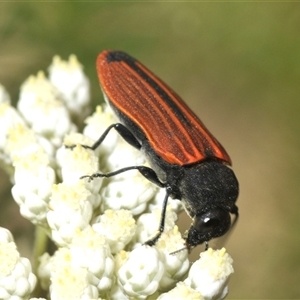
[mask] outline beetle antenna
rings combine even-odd
[[[185,245],[185,247],[179,249],[173,252],[169,253],[169,255],[174,255],[184,250],[188,250],[188,249]]]

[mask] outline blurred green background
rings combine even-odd
[[[300,206],[299,202],[300,188],[300,141],[299,137],[300,127],[299,115],[300,109],[300,3],[193,3],[151,2],[43,3],[0,3],[0,82],[7,88],[14,102],[18,100],[19,86],[31,74],[36,74],[39,69],[46,70],[55,54],[59,54],[66,60],[71,52],[77,55],[91,81],[94,105],[102,100],[95,70],[95,60],[98,53],[104,49],[115,49],[124,50],[140,60],[176,90],[196,112],[231,155],[234,169],[240,181],[240,196],[238,202],[241,218],[226,244],[228,251],[234,259],[235,274],[231,278],[229,299],[300,299]],[[18,245],[25,245],[22,256],[30,256],[29,250],[31,239],[24,235],[25,229],[32,230],[30,223],[18,217],[18,206],[4,200],[10,198],[10,185],[7,177],[3,172],[1,182],[0,225],[13,231],[18,238]],[[198,255],[203,248],[194,249],[193,256]],[[184,227],[189,227],[190,220],[184,218]]]

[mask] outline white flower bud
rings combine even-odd
[[[50,294],[51,300],[72,300],[76,299],[80,300],[93,299],[98,298],[98,292],[97,288],[93,284],[89,282],[90,278],[88,270],[75,265],[71,254],[70,249],[64,248],[60,248],[55,254],[52,259],[51,270],[51,277]]]
[[[85,184],[86,189],[88,189],[92,194],[89,200],[93,206],[93,210],[99,207],[101,201],[101,197],[99,191],[102,185],[103,178],[95,178],[92,180],[81,178],[82,176],[89,175],[99,172],[99,165],[98,158],[95,152],[89,149],[86,149],[79,144],[77,146],[72,149],[69,149],[65,147],[60,148],[57,152],[57,158],[61,167],[61,175],[64,183],[72,185],[72,184],[76,184],[80,181]],[[77,136],[78,140],[79,138],[78,134]]]
[[[113,258],[111,254],[109,246],[106,241],[105,237],[99,234],[90,227],[87,227],[84,231],[77,230],[70,246],[70,252],[74,265],[87,269],[89,273],[89,277],[93,285],[97,287],[98,291],[102,294],[110,290],[113,284],[114,262]]]
[[[35,287],[36,283],[36,276],[32,272],[30,263],[28,259],[20,256],[12,237],[10,233],[7,229],[0,228],[0,299],[6,300],[7,299],[27,299]]]
[[[51,262],[52,258],[48,253],[44,253],[43,255],[39,257],[39,264],[38,268],[37,273],[41,287],[45,290],[49,290],[48,289],[50,285],[51,271]]]
[[[183,300],[181,299],[188,300],[204,300],[204,299],[201,294],[187,285],[183,282],[178,282],[175,288],[166,293],[160,295],[157,299],[158,300]]]
[[[145,165],[146,161],[143,155],[136,149],[127,143],[121,138],[120,138],[117,145],[114,149],[109,155],[106,160],[107,167],[111,170],[117,170],[124,167],[139,165]],[[137,170],[134,170],[123,173],[121,173],[115,178],[123,178],[121,179],[133,177],[137,175],[142,176]]]
[[[97,232],[105,237],[110,247],[112,253],[114,254],[124,249],[126,245],[130,242],[135,233],[136,227],[135,220],[134,220],[130,211],[124,210],[119,210],[115,211],[111,210],[106,210],[103,215],[99,216],[95,221],[92,227]]]
[[[72,241],[75,232],[79,229],[83,230],[85,228],[89,226],[89,223],[92,217],[93,209],[91,202],[88,198],[93,197],[90,191],[86,189],[84,183],[78,180],[77,184],[72,185],[60,184],[53,186],[51,199],[49,205],[50,209],[47,215],[47,219],[52,232],[52,238],[57,245],[64,246],[68,244]]]
[[[54,148],[52,144],[46,139],[41,136],[37,135],[33,130],[29,128],[24,124],[18,123],[10,128],[7,133],[7,142],[5,150],[11,157],[15,156],[25,156],[33,153],[39,150],[41,150],[48,155],[47,159],[52,161],[54,154]]]
[[[129,298],[124,292],[121,288],[120,286],[116,285],[114,285],[111,290],[109,294],[109,295],[108,299],[113,300],[129,299]]]
[[[12,189],[12,195],[20,207],[21,214],[35,224],[39,224],[46,225],[46,215],[48,211],[48,203],[49,203],[52,186],[55,181],[55,172],[49,165],[48,157],[42,150],[37,148],[35,151],[28,155],[16,156],[13,157],[15,169],[15,184]]]
[[[208,250],[201,253],[199,258],[191,267],[189,272],[188,277],[185,281],[185,283],[195,290],[199,291],[205,300],[220,300],[225,298],[228,292],[228,285],[229,276],[234,272],[232,265],[233,261],[229,254],[227,253],[225,247],[220,250],[214,250],[210,248]]]
[[[90,175],[95,173],[99,170],[98,166],[99,166],[98,158],[94,152],[90,149],[86,149],[79,144],[72,149],[64,147],[60,148],[57,153],[57,157],[61,167],[61,173],[63,181],[67,183],[74,183],[80,180],[80,177],[86,175]],[[93,185],[101,183],[102,180],[98,180],[101,178],[98,178],[93,184]],[[98,189],[99,192],[100,185]]]
[[[9,131],[13,128],[21,125],[25,127],[26,126],[24,121],[16,109],[5,102],[1,102],[3,103],[0,103],[0,144],[1,160],[6,162],[8,164],[12,163],[11,162],[11,153],[8,148],[7,150],[8,137]]]
[[[71,113],[82,119],[86,116],[89,111],[88,106],[90,99],[90,86],[88,78],[84,74],[82,65],[80,64],[75,55],[70,55],[68,61],[64,61],[58,56],[54,56],[52,63],[49,68],[49,78],[50,82],[54,85],[61,94],[65,102],[67,107]]]
[[[111,181],[108,185],[104,187],[101,191],[103,210],[108,209],[118,210],[119,209],[125,209],[130,210],[133,215],[137,215],[142,213],[147,207],[147,202],[151,200],[155,193],[157,189],[152,183],[145,179],[142,175],[138,173],[133,176],[124,177]],[[130,171],[133,172],[139,172],[137,171]],[[126,172],[127,175],[129,172]]]
[[[23,84],[21,88],[20,97],[18,104],[18,108],[21,113],[27,122],[34,131],[48,138],[56,147],[61,145],[62,139],[67,132],[74,131],[75,127],[71,122],[68,110],[64,105],[57,90],[46,78],[43,72],[39,72],[37,76],[30,76]]]
[[[164,231],[160,238],[155,246],[164,256],[165,267],[165,271],[160,283],[159,291],[164,291],[168,290],[174,286],[179,280],[181,280],[188,270],[190,265],[188,257],[188,252],[186,248],[174,254],[170,254],[177,250],[182,248],[184,245],[184,241],[178,229],[178,226],[175,225],[173,229],[168,231]]]
[[[137,299],[146,299],[150,295],[154,294],[159,287],[159,283],[164,273],[165,269],[163,259],[161,253],[153,247],[147,246],[141,246],[133,250],[129,255],[128,259],[120,268],[117,273],[118,275],[118,282],[119,286],[123,289],[128,296]]]
[[[108,246],[104,237],[98,234],[89,227],[83,231],[77,230],[69,249],[65,248],[60,248],[50,260],[50,268],[48,262],[44,265],[46,269],[45,275],[50,269],[51,284],[50,289],[51,295],[51,299],[98,299],[99,293],[104,294],[111,290],[113,282],[114,262]]]
[[[154,209],[151,213],[145,213],[140,216],[137,221],[137,227],[136,234],[134,239],[135,243],[143,243],[155,236],[157,232],[160,223],[161,217],[162,207]],[[165,226],[164,231],[168,231],[174,228],[175,224],[176,221],[178,216],[177,215],[171,208],[168,204],[165,217]],[[177,250],[178,249],[174,249],[173,251]]]

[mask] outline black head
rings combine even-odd
[[[193,220],[193,222],[186,237],[186,245],[189,250],[198,245],[225,234],[229,229],[231,225],[231,220],[230,213],[237,215],[237,208],[235,204],[239,192],[238,182],[232,170],[222,163],[218,161],[206,161],[185,169],[185,175],[182,180],[180,188],[182,193],[182,200],[185,206],[187,212]]]

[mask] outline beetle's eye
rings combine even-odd
[[[202,233],[208,232],[212,230],[214,228],[220,223],[218,219],[209,217],[204,215],[201,216],[196,218],[193,225],[195,228],[196,229]]]
[[[217,232],[220,231],[225,232],[229,229],[230,225],[230,217],[229,213],[223,210],[219,209],[214,209],[199,215],[198,214],[194,220],[194,224],[193,225],[196,230],[200,233],[202,234],[211,233],[219,235]]]

